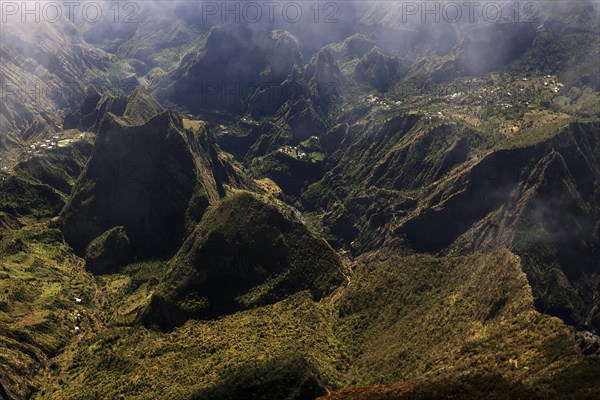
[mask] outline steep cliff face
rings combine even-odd
[[[459,130],[452,126],[442,125],[424,133],[415,140],[395,146],[374,168],[368,181],[371,185],[393,189],[415,189],[435,181],[445,175],[453,168],[468,160],[470,148],[469,139],[473,140],[475,136],[472,132]]]
[[[340,92],[340,87],[342,84],[342,75],[339,67],[328,50],[324,49],[313,56],[306,67],[305,72],[306,79],[313,95],[314,104],[326,113],[338,97]]]
[[[424,200],[416,211],[416,216],[410,218],[397,229],[397,234],[406,236],[412,247],[420,251],[437,252],[452,244],[457,238],[474,224],[509,200],[510,193],[518,184],[522,169],[527,165],[531,157],[526,150],[503,150],[492,153],[471,168],[465,171],[453,180],[452,184],[436,190],[430,201]],[[444,229],[438,228],[444,225]]]
[[[544,154],[532,167],[511,194],[511,201],[484,221],[473,233],[475,237],[479,236],[475,246],[484,247],[492,243],[510,246],[524,260],[524,268],[530,279],[539,309],[558,316],[569,323],[583,329],[600,331],[597,292],[600,281],[600,268],[598,227],[600,218],[600,157],[600,137],[598,124],[576,124],[548,143]]]
[[[357,254],[383,247],[411,249],[421,252],[439,253],[485,251],[501,246],[507,247],[523,258],[523,267],[532,285],[536,303],[540,310],[559,317],[581,329],[598,331],[598,302],[596,294],[599,282],[598,237],[600,170],[600,127],[597,122],[570,123],[557,133],[540,135],[528,145],[489,145],[490,139],[481,132],[458,124],[425,124],[417,117],[404,116],[383,121],[371,120],[352,125],[342,124],[323,137],[335,167],[326,172],[323,179],[302,192],[303,205],[309,210],[320,210],[322,223],[336,245],[348,247]]]
[[[530,279],[537,303],[541,310],[559,316],[569,323],[585,329],[599,330],[596,292],[600,273],[597,229],[600,212],[600,206],[598,189],[600,180],[600,126],[596,123],[570,124],[557,136],[538,144],[523,148],[493,152],[421,205],[420,210],[397,227],[396,234],[405,235],[412,247],[424,251],[441,251],[449,246],[462,250],[488,249],[495,246],[507,246],[523,257],[524,269]]]
[[[182,241],[190,223],[198,219],[209,204],[216,201],[225,194],[224,184],[228,181],[232,173],[218,157],[210,133],[205,130],[194,132],[185,129],[179,116],[171,112],[165,112],[156,116],[143,125],[137,126],[128,125],[125,120],[110,113],[106,115],[101,124],[92,154],[60,218],[60,225],[66,240],[79,253],[95,238],[112,227],[124,226],[136,254],[141,257],[158,257],[172,254]]]
[[[158,287],[149,306],[141,317],[143,324],[157,325],[163,329],[169,329],[182,324],[189,318],[212,318],[247,308],[273,303],[299,291],[308,290],[316,300],[328,294],[342,281],[341,264],[337,255],[324,241],[313,236],[303,224],[289,219],[273,206],[264,203],[248,193],[241,193],[225,199],[207,213],[170,263],[170,268],[163,281]]]
[[[600,243],[597,232],[599,218],[600,204],[585,198],[585,194],[579,192],[581,176],[573,175],[565,160],[558,152],[552,151],[538,163],[526,181],[518,187],[519,199],[516,205],[508,213],[506,227],[499,241],[509,242],[514,251],[523,257],[525,269],[529,276],[535,291],[538,306],[542,311],[558,316],[567,322],[580,328],[597,332],[600,328],[599,302],[596,295],[600,281]]]
[[[309,210],[325,210],[325,225],[335,230],[335,235],[348,245],[353,242],[354,250],[359,252],[371,250],[382,244],[386,234],[382,228],[405,213],[404,209],[415,201],[409,191],[430,184],[458,164],[469,152],[467,139],[469,132],[450,126],[441,126],[435,129],[425,129],[418,115],[392,116],[386,120],[374,119],[352,124],[342,124],[323,135],[322,141],[336,167],[327,170],[322,180],[310,186],[302,194],[303,205]],[[355,241],[362,232],[366,235],[363,240]]]
[[[330,171],[323,180],[323,184],[333,189],[344,185],[335,184],[331,181],[342,181],[345,185],[352,181],[354,185],[346,185],[344,190],[348,190],[367,179],[377,165],[395,146],[400,144],[402,140],[416,125],[420,118],[415,116],[396,116],[383,120],[372,120],[362,121],[349,126],[345,124],[324,135],[325,147],[335,156],[338,166]],[[307,195],[307,202],[319,201],[312,198],[310,191]]]

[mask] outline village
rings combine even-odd
[[[310,162],[318,162],[324,160],[324,153],[321,152],[319,138],[313,135],[303,142],[296,146],[290,145],[286,145],[279,148],[278,151],[290,157],[300,160]]]
[[[295,146],[284,146],[279,149],[279,150],[285,154],[290,156],[294,158],[302,160],[303,159],[308,158],[308,154],[302,151],[297,147]]]
[[[386,95],[371,93],[366,96],[363,101],[374,110],[385,114],[389,112],[424,115],[428,120],[449,121],[461,120],[476,127],[493,129],[497,132],[509,135],[549,123],[565,119],[567,115],[550,107],[556,97],[566,95],[565,86],[555,75],[525,76],[518,77],[508,74],[492,74],[485,78],[467,78],[440,85],[432,92],[404,98],[401,89],[391,91]]]
[[[0,157],[0,172],[4,173],[0,178],[1,181],[5,181],[8,175],[14,174],[14,166],[21,162],[28,161],[35,157],[41,156],[48,153],[67,146],[79,140],[88,140],[93,133],[87,132],[80,132],[76,130],[67,130],[62,132],[51,133],[49,137],[36,140],[24,147],[16,147],[11,151]]]
[[[42,154],[47,151],[65,147],[78,140],[82,140],[87,137],[85,132],[81,133],[77,132],[76,135],[72,135],[76,131],[61,131],[53,134],[50,138],[38,140],[30,144],[28,149],[24,152],[27,160],[33,156]]]

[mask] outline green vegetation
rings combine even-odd
[[[2,368],[0,383],[7,393],[22,398],[40,385],[39,371],[51,363],[51,358],[59,354],[77,336],[90,334],[97,329],[98,300],[95,283],[90,275],[85,272],[82,261],[74,256],[66,244],[62,241],[60,232],[41,223],[27,226],[17,230],[2,230],[0,237],[0,361]],[[79,304],[74,298],[82,299]]]
[[[125,230],[121,225],[108,230],[92,241],[86,248],[85,254],[86,268],[96,275],[116,272],[123,266],[130,262],[132,257],[132,250]]]
[[[540,315],[534,310],[531,292],[516,256],[505,250],[500,250],[493,253],[454,258],[438,259],[421,255],[404,258],[393,258],[380,262],[368,262],[357,269],[347,290],[336,303],[341,317],[337,328],[345,343],[353,343],[352,352],[357,358],[347,378],[353,384],[391,383],[404,380],[447,375],[459,376],[466,373],[499,374],[511,381],[525,380],[531,384],[544,380],[548,369],[561,370],[585,361],[578,353],[572,334],[558,319]]]
[[[66,353],[55,359],[57,367],[47,376],[42,390],[36,393],[34,399],[88,399],[105,396],[141,399],[153,396],[177,399],[238,399],[250,395],[262,399],[311,399],[347,385],[387,384],[416,380],[421,398],[462,388],[465,398],[476,398],[481,392],[502,398],[512,391],[517,395],[528,393],[542,397],[584,398],[598,392],[598,356],[585,357],[580,354],[571,329],[555,318],[539,314],[534,308],[530,289],[517,257],[506,250],[463,257],[436,258],[422,255],[359,261],[347,288],[341,288],[325,301],[315,302],[309,292],[300,292],[282,301],[209,321],[192,320],[166,334],[137,327],[116,327],[111,322],[103,332],[79,341]],[[125,269],[135,281],[148,283],[161,270],[158,264],[139,264]],[[105,277],[108,287],[126,275]],[[122,306],[138,296],[134,293],[123,298]]]
[[[133,122],[108,113],[104,118],[91,157],[60,216],[59,224],[67,242],[81,255],[90,242],[107,230],[117,226],[124,226],[134,252],[140,259],[166,258],[175,253],[191,227],[189,223],[197,222],[209,203],[215,202],[225,194],[224,184],[232,180],[235,185],[236,173],[227,162],[219,158],[211,136],[206,130],[193,132],[184,129],[182,118],[171,110],[156,115],[141,125],[129,125]],[[138,116],[153,112],[153,108],[130,111]],[[146,101],[135,101],[141,94],[127,100],[143,107]]]
[[[53,89],[75,82],[74,100],[28,92],[3,98],[0,141],[0,397],[10,400],[77,399],[260,399],[264,400],[433,399],[600,399],[600,118],[600,86],[598,5],[593,1],[539,2],[541,20],[530,22],[427,23],[387,1],[344,8],[335,27],[266,29],[260,24],[198,24],[198,8],[176,5],[159,15],[146,8],[137,24],[42,24],[34,29],[2,29],[0,80],[12,88],[40,80]]]
[[[162,334],[140,328],[111,329],[96,337],[79,342],[75,353],[60,360],[64,367],[56,371],[52,381],[61,383],[48,386],[34,398],[87,399],[101,397],[141,399],[152,397],[176,399],[237,399],[250,393],[261,399],[299,399],[312,398],[325,393],[322,385],[330,385],[340,377],[335,367],[340,345],[335,339],[326,308],[310,300],[310,294],[303,292],[277,304],[243,312],[214,321],[192,321],[168,334]]]
[[[249,193],[240,193],[229,197],[210,209],[170,263],[169,270],[153,295],[152,301],[142,318],[145,324],[167,329],[180,325],[189,318],[200,317],[215,317],[246,308],[272,303],[299,291],[309,290],[316,300],[329,294],[342,280],[341,264],[336,254],[323,240],[314,237],[303,224],[288,219],[274,206],[265,204]]]
[[[103,307],[103,320],[109,326],[130,326],[134,324],[143,308],[147,306],[154,290],[163,277],[168,267],[164,261],[147,261],[126,265],[119,273],[97,276],[99,285],[102,289],[104,302]]]
[[[64,199],[58,192],[49,186],[24,177],[10,175],[0,172],[0,211],[10,214],[16,217],[23,216],[30,216],[38,218],[49,217],[55,215],[61,209],[64,204]]]

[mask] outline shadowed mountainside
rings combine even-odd
[[[145,124],[137,126],[128,125],[126,121],[110,113],[105,116],[99,130],[92,154],[61,216],[59,223],[66,240],[80,253],[95,238],[107,230],[116,226],[124,226],[135,251],[141,258],[170,255],[175,251],[194,222],[199,220],[207,206],[224,195],[224,183],[236,181],[233,171],[219,159],[208,131],[203,129],[193,132],[184,128],[181,118],[172,112],[164,112],[151,119]]]
[[[0,78],[10,86],[40,80],[61,95],[50,98],[25,90],[22,96],[3,96],[0,116],[0,397],[15,400],[124,398],[309,400],[322,399],[583,399],[600,397],[600,123],[598,4],[592,1],[535,3],[535,15],[521,8],[525,21],[511,20],[516,4],[499,2],[504,18],[494,23],[481,18],[436,22],[409,14],[394,2],[341,2],[337,24],[263,24],[206,22],[199,13],[205,3],[140,3],[139,22],[120,25],[109,19],[99,23],[22,24],[2,31]]]

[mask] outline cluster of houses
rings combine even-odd
[[[564,84],[559,82],[556,76],[548,75],[545,78],[543,83],[544,87],[548,87],[555,93],[559,93],[561,89],[562,89],[564,88]],[[527,78],[523,78],[524,81],[527,81]]]
[[[283,153],[299,159],[303,159],[308,158],[308,154],[298,149],[298,147],[294,146],[284,146],[279,150]]]
[[[58,142],[60,141],[61,135],[60,133],[57,133],[49,139],[45,139],[41,141],[38,141],[30,145],[30,152],[35,152],[35,154],[39,154],[40,150],[50,150],[58,146]]]
[[[556,94],[564,88],[564,84],[559,82],[558,77],[550,75],[535,77],[526,77],[511,81],[500,82],[494,78],[472,78],[461,81],[451,92],[440,97],[448,105],[455,104],[459,106],[497,105],[504,109],[510,109],[519,105],[530,106],[532,100],[538,97],[548,90]],[[419,113],[423,112],[430,118],[443,116],[438,112],[424,112],[435,99],[427,96],[417,96],[412,99],[411,104],[417,107]],[[399,100],[389,103],[384,99],[372,93],[367,95],[365,100],[368,104],[381,107],[385,109],[390,109],[390,105],[402,106],[403,102]]]
[[[29,149],[27,151],[27,155],[39,155],[42,151],[55,149],[56,148],[65,147],[72,143],[74,139],[61,139],[62,135],[60,132],[55,134],[50,138],[37,141],[29,145]],[[80,138],[84,137],[84,133],[80,133]]]
[[[497,85],[491,89],[485,86],[481,87],[481,81],[471,81],[476,85],[456,92],[444,97],[448,102],[463,105],[473,105],[496,104],[505,109],[512,108],[520,103],[526,106],[530,106],[530,100],[538,96],[544,91],[550,89],[554,94],[558,93],[564,88],[564,84],[560,83],[556,76],[548,75],[544,77],[531,78],[526,77],[514,82],[507,83],[503,85]]]
[[[502,81],[494,77],[465,79],[459,83],[455,82],[443,88],[444,92],[439,96],[415,96],[410,103],[415,113],[422,114],[430,120],[437,119],[445,119],[451,116],[465,119],[477,123],[481,115],[472,111],[481,110],[487,113],[487,108],[481,109],[477,106],[492,106],[492,110],[500,110],[511,113],[513,109],[520,113],[523,109],[531,109],[535,104],[555,96],[563,90],[565,85],[559,81],[558,77],[553,75],[545,75],[533,77],[520,77],[516,79]],[[519,122],[513,121],[514,125],[512,131],[526,129],[534,125],[533,119],[525,116]],[[377,104],[381,100],[371,97],[370,102]]]
[[[58,141],[54,140],[53,141],[54,137],[53,139],[46,139],[42,141],[35,142],[31,144],[29,149],[26,154],[33,155],[37,155],[41,154],[42,151],[47,150],[51,150],[58,146]]]
[[[2,166],[0,169],[1,172],[10,172],[11,170],[9,166]],[[7,178],[4,174],[0,174],[0,181],[6,181],[7,179]]]
[[[249,124],[258,125],[260,124],[256,121],[250,118],[244,117],[242,117],[241,120],[244,123]]]
[[[69,313],[70,317],[74,317],[75,323],[74,330],[77,334],[81,329],[80,324],[81,326],[82,315],[78,310],[74,310],[74,311]],[[75,297],[74,298],[75,303],[80,304],[81,304],[83,298]]]
[[[387,103],[385,99],[381,99],[374,94],[369,94],[366,98],[366,102],[371,105],[378,106],[385,110],[389,110],[391,109],[390,104]],[[400,100],[399,100],[391,102],[393,105],[398,106],[402,105],[404,103]]]

